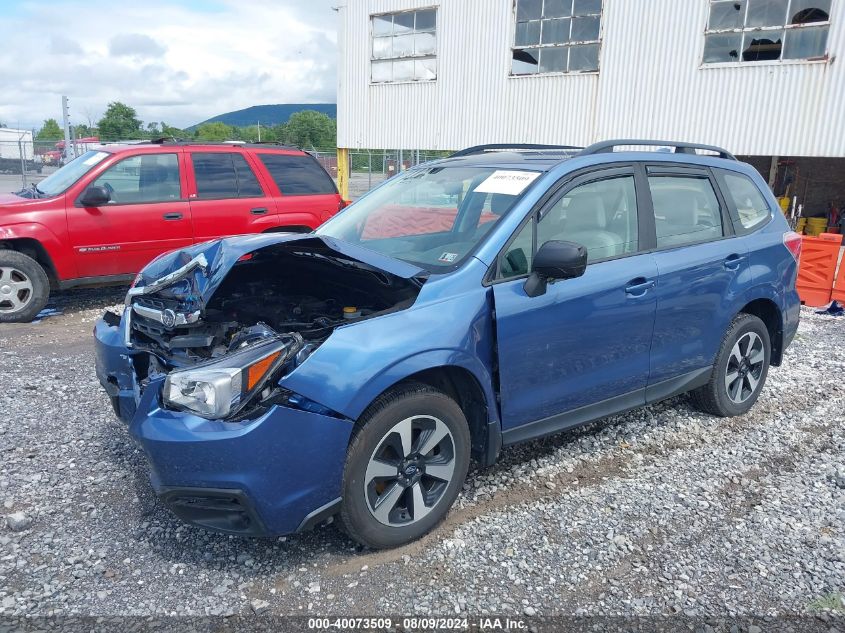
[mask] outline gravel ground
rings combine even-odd
[[[148,487],[144,460],[113,413],[93,371],[91,327],[103,308],[121,301],[123,289],[78,292],[58,297],[50,307],[62,313],[33,324],[0,326],[0,517],[0,615],[326,614],[675,614],[716,616],[845,612],[845,321],[804,310],[799,334],[782,368],[773,369],[761,399],[748,415],[720,420],[694,411],[683,396],[568,433],[506,450],[496,467],[471,473],[461,497],[443,525],[422,541],[388,552],[364,552],[332,525],[290,538],[241,540],[182,525],[156,502]]]

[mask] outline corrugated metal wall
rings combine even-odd
[[[584,145],[597,140],[618,137],[649,137],[719,144],[743,155],[845,156],[845,60],[834,59],[845,47],[845,0],[834,0],[828,48],[833,59],[825,63],[768,63],[738,67],[702,67],[703,33],[708,14],[708,0],[604,0],[600,74],[509,77],[510,51],[513,35],[513,0],[344,0],[340,8],[338,114],[338,143],[340,147],[450,149],[491,142],[528,142]],[[437,6],[437,81],[397,84],[370,84],[370,14]]]

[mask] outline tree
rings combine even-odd
[[[189,140],[194,137],[194,133],[169,125],[162,121],[161,124],[161,136],[185,140]]]
[[[110,102],[103,116],[98,123],[101,140],[118,140],[143,138],[143,133],[141,129],[142,122],[137,117],[136,110],[120,102]]]
[[[278,140],[276,127],[261,126],[260,131],[260,140],[259,137],[259,130],[257,125],[253,125],[239,128],[239,135],[242,140],[253,142],[259,141],[269,142]]]
[[[332,148],[336,147],[337,132],[336,127],[336,121],[327,115],[313,110],[303,110],[294,114],[289,118],[288,122],[277,128],[281,140],[305,148]]]
[[[237,136],[234,128],[222,122],[216,122],[204,123],[197,128],[196,139],[210,141],[221,141],[232,140]]]
[[[60,127],[55,119],[50,118],[50,119],[45,120],[41,128],[36,135],[36,140],[41,141],[53,141],[63,139],[64,135],[62,128]]]
[[[85,138],[89,137],[96,136],[97,133],[95,129],[90,127],[86,124],[79,124],[74,126],[75,138]]]

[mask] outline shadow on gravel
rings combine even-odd
[[[59,313],[66,314],[106,307],[122,303],[128,289],[126,285],[81,289],[73,289],[65,291],[52,292],[46,308],[37,316],[36,320]]]

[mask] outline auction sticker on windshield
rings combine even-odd
[[[481,193],[487,193],[513,195],[518,195],[536,179],[541,174],[538,172],[534,172],[503,170],[497,170],[481,183],[474,191]]]

